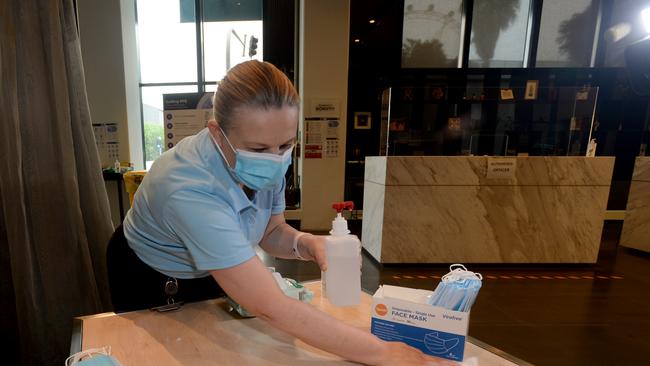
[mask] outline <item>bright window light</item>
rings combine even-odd
[[[645,9],[641,11],[641,15],[642,21],[644,25],[645,29],[647,33],[650,33],[650,8],[645,8]]]

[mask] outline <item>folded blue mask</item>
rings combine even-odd
[[[91,349],[79,352],[67,358],[65,362],[65,366],[122,366],[115,358],[110,355],[110,346],[106,346],[106,347]]]
[[[450,266],[450,272],[444,276],[429,299],[431,305],[445,308],[449,310],[468,312],[475,301],[482,284],[482,278],[481,274],[468,271],[462,264],[455,264]]]

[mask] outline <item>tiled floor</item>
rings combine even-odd
[[[550,266],[468,265],[469,269],[483,274],[485,278],[481,292],[472,310],[469,333],[473,337],[522,359],[537,365],[650,365],[650,254],[624,248],[617,246],[621,225],[617,222],[606,222],[598,263],[594,265]],[[382,283],[418,288],[433,289],[440,280],[436,277],[447,273],[446,266],[399,265],[383,266],[377,264],[364,253],[362,286],[371,293]],[[320,272],[314,264],[266,258],[267,265],[274,266],[286,277],[304,280],[319,278]]]

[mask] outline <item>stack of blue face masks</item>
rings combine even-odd
[[[482,278],[481,274],[469,271],[461,264],[454,264],[450,266],[450,272],[444,276],[429,299],[429,304],[455,311],[468,312],[471,308],[482,285]]]

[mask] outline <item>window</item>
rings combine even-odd
[[[194,22],[180,22],[179,0],[138,0],[137,5],[138,26],[137,24],[141,83],[197,82],[197,71],[196,28]]]
[[[627,46],[646,37],[648,33],[645,28],[641,14],[644,9],[650,6],[650,2],[643,2],[636,0],[616,0],[613,4],[610,24],[609,28],[605,30],[603,42],[606,48],[605,66],[612,67],[625,67],[624,52]]]
[[[404,7],[404,19],[402,43],[402,68],[418,68],[457,67],[460,47],[462,6],[462,0],[406,0]]]
[[[589,67],[591,63],[598,12],[598,0],[545,0],[543,3],[536,61],[536,67]]]
[[[197,9],[195,0],[137,0],[137,28],[140,69],[140,87],[145,158],[147,169],[164,150],[163,107],[163,94],[189,92],[212,92],[216,90],[216,82],[224,76],[228,68],[249,59],[263,59],[262,14],[262,0],[242,0],[237,2],[220,0],[201,0]]]
[[[522,67],[524,63],[524,50],[526,42],[530,4],[531,0],[476,0],[473,5],[470,50],[468,67]]]

